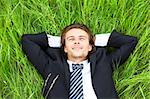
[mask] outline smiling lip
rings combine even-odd
[[[71,49],[83,49],[80,47],[74,47]]]

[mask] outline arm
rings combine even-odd
[[[131,53],[132,53],[136,46],[138,41],[137,42],[137,38],[132,36],[124,35],[119,33],[114,30],[111,34],[109,38],[107,46],[110,47],[116,48],[116,50],[108,55],[108,58],[111,64],[115,63],[120,64],[124,63]]]
[[[22,48],[24,52],[27,56],[27,57],[35,67],[42,76],[44,77],[43,74],[44,76],[44,71],[45,65],[49,63],[49,61],[51,61],[47,55],[44,51],[47,49],[48,45],[47,37],[45,33],[41,33],[39,34],[23,34],[22,37],[21,42],[22,44]]]

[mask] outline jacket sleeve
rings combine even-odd
[[[21,39],[22,47],[23,50],[29,60],[35,67],[42,76],[44,76],[44,69],[47,63],[48,64],[51,60],[45,52],[45,50],[46,50],[48,46],[48,42],[47,38],[46,33],[40,33],[38,34],[23,34]]]
[[[110,36],[108,42],[107,46],[110,47],[112,47],[116,49],[116,50],[109,54],[108,53],[108,58],[111,64],[115,64],[114,63],[118,65],[119,64],[120,64],[124,63],[131,53],[132,53],[136,46],[138,41],[137,42],[137,38],[132,36],[124,35],[120,33],[115,30],[114,29]]]

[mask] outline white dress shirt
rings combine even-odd
[[[82,75],[83,79],[83,95],[84,99],[97,99],[96,95],[93,88],[92,83],[91,76],[90,63],[88,63],[88,60],[86,60],[84,61],[78,64],[81,64],[82,63],[83,65]],[[67,61],[69,65],[70,72],[74,71],[72,69],[72,64],[77,64],[69,60],[67,60]]]

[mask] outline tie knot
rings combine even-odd
[[[73,70],[78,69],[83,69],[83,64],[72,64],[72,68]]]

